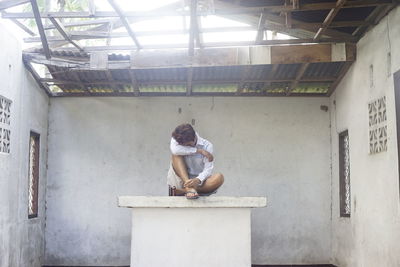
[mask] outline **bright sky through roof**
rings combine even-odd
[[[183,32],[174,34],[166,33],[152,36],[140,36],[139,33],[137,38],[142,45],[182,44],[187,44],[189,40],[188,28],[190,24],[190,20],[189,16],[163,16],[143,19],[139,18],[133,23],[131,23],[132,30],[135,32],[157,31],[158,32],[175,30]],[[206,30],[218,27],[241,27],[241,31],[214,32],[202,33],[203,41],[208,43],[219,42],[228,42],[255,41],[257,31],[249,25],[244,23],[213,15],[201,16],[200,22],[201,28]],[[184,0],[114,0],[124,12],[131,11],[138,12],[155,10],[173,5],[179,8],[184,6]],[[95,0],[96,10],[101,11],[113,11],[113,9],[107,0]],[[130,38],[113,38],[111,44],[114,45],[133,45],[133,40]],[[18,32],[18,38],[27,37],[27,34],[18,28],[19,30],[15,31],[15,25],[11,22],[3,19],[2,21],[6,21],[7,28],[11,28],[11,32]],[[91,40],[87,42],[87,45],[104,45],[104,39],[102,40]],[[22,12],[23,5],[7,10],[9,12]],[[58,7],[57,0],[47,0],[52,2],[52,11],[56,11]],[[276,37],[280,39],[290,39],[287,35],[280,34]],[[127,32],[124,27],[114,29],[115,32]],[[243,30],[245,26],[249,26],[249,31]],[[33,44],[24,44],[23,47],[31,46]],[[268,37],[272,36],[269,31]],[[81,40],[81,45],[85,45]],[[34,43],[34,45],[39,45],[39,43]],[[33,31],[37,32],[37,28]]]

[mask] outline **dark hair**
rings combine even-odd
[[[196,140],[195,139],[195,132],[192,126],[191,125],[186,123],[187,124],[182,124],[176,127],[174,131],[172,133],[172,137],[180,144],[182,144]]]

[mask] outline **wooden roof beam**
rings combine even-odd
[[[16,6],[28,3],[31,1],[29,0],[2,0],[4,1],[0,1],[0,10],[2,10]]]
[[[36,0],[30,0],[36,23],[39,33],[41,40],[44,53],[47,59],[50,59],[51,57],[51,52],[49,48],[45,33],[41,19],[41,18],[38,6]]]
[[[83,84],[84,86],[97,85],[111,84],[116,85],[132,85],[132,81],[106,81],[108,82],[100,81],[87,82],[77,81],[63,80],[48,78],[41,78],[40,81],[43,82],[58,84]],[[182,85],[187,84],[187,81],[158,80],[156,81],[137,81],[137,78],[135,76],[135,80],[134,88],[137,86],[138,89],[140,85]],[[239,83],[243,81],[242,79],[238,80],[201,80],[192,80],[192,84],[226,84]],[[276,79],[272,78],[258,80],[250,79],[244,80],[248,83],[261,83],[284,82],[292,82],[294,79]],[[298,81],[303,82],[332,82],[336,81],[337,77],[317,77],[315,78],[302,78]],[[274,67],[278,68],[278,65],[272,65]],[[133,74],[135,72],[130,70]],[[70,72],[69,70],[64,72]],[[139,92],[139,90],[136,91]]]
[[[85,26],[104,24],[107,24],[114,20],[112,19],[95,19],[91,20],[79,21],[75,22],[65,23],[62,25],[66,28],[70,27]],[[45,28],[45,30],[53,29],[57,28],[53,25],[47,25]]]
[[[190,5],[190,22],[189,35],[189,39],[188,50],[189,56],[193,56],[194,54],[195,40],[196,36],[195,38],[197,15],[197,0],[191,0]]]
[[[134,92],[94,92],[90,95],[101,97],[111,97],[115,96],[120,97],[130,97],[134,96]],[[170,93],[162,92],[143,92],[141,95],[151,97],[160,97],[158,96],[169,97],[167,96],[175,97],[179,96],[181,97],[186,96],[185,93],[177,92],[168,92]],[[209,92],[197,92],[192,95],[197,96],[203,96],[203,97],[207,96],[212,97],[219,96],[230,97],[235,96],[235,93],[227,92],[217,92],[213,93]],[[256,93],[247,93],[240,96],[253,97],[255,96],[260,97],[277,97],[286,96],[282,93],[270,93],[268,92],[264,94]],[[52,97],[74,97],[85,96],[85,94],[80,92],[63,92],[61,93],[53,93]],[[323,97],[327,95],[323,93],[296,93],[289,96],[294,97]]]
[[[90,0],[88,1],[89,9],[89,15],[95,17],[96,13],[96,7],[94,1],[95,0]]]
[[[291,12],[284,12],[286,21],[285,22],[286,27],[288,28],[292,28],[292,19]],[[290,0],[285,0],[285,4],[283,5],[287,6],[290,6]],[[292,3],[292,7],[293,9],[293,5]]]
[[[262,42],[264,38],[265,26],[265,12],[262,12],[260,16],[258,25],[257,30],[257,34],[255,43],[258,44]]]
[[[311,63],[302,63],[296,74],[296,76],[294,80],[291,84],[287,91],[286,96],[290,95],[295,88],[296,88],[300,81],[307,69],[310,64]]]
[[[204,48],[223,47],[244,46],[253,46],[276,45],[305,44],[317,43],[314,39],[288,39],[284,40],[264,40],[256,44],[252,41],[226,42],[217,42],[203,43],[202,46]],[[134,50],[136,47],[132,45],[122,45],[118,46],[116,45],[114,46],[86,46],[85,49],[86,52],[100,51],[127,50]],[[144,49],[152,49],[175,48],[187,48],[188,44],[180,44],[173,44],[145,45],[141,47]],[[72,35],[71,39],[75,40],[88,39],[102,39],[111,37],[104,33],[100,33],[97,35],[91,35],[90,38],[84,38],[80,35]],[[343,43],[343,40],[335,38],[323,38],[318,41],[318,43]],[[64,40],[57,37],[49,37],[48,41],[50,44],[59,42]],[[40,42],[40,38],[35,37],[25,38],[27,43],[36,42]],[[56,50],[70,51],[77,50],[72,47],[64,47]]]
[[[315,33],[315,27],[307,27],[303,25],[298,27],[297,29],[291,29],[286,26],[286,18],[270,13],[266,13],[266,22],[265,29],[275,30],[285,33],[289,35],[304,38],[305,36],[310,37],[314,37]],[[356,41],[356,38],[350,34],[331,29],[326,29],[324,34],[334,38],[339,38],[343,41]],[[258,21],[258,17],[250,15],[242,15],[240,16],[226,16],[226,17],[249,23],[257,27]],[[225,8],[227,9],[236,7],[235,5],[219,0],[214,0],[214,4],[220,8]],[[302,21],[292,19],[291,22],[293,24],[298,24]],[[291,8],[293,6],[287,6]]]
[[[187,76],[186,91],[186,95],[189,96],[192,94],[193,84],[193,67],[189,67],[187,70]]]
[[[66,30],[62,24],[58,22],[55,18],[50,18],[50,20],[55,27],[56,27],[58,31],[64,38],[66,40],[79,50],[79,51],[84,52],[84,50],[77,44],[71,39],[71,35],[70,34],[66,32]]]
[[[14,23],[27,33],[32,36],[33,36],[37,35],[27,27],[24,24],[20,22],[16,19],[12,19],[10,20]]]
[[[139,84],[137,80],[136,75],[134,71],[135,70],[129,70],[129,74],[132,86],[133,86],[134,91],[134,95],[136,96],[140,96]]]
[[[315,40],[319,40],[322,36],[333,20],[337,14],[344,5],[346,2],[346,0],[337,0],[335,8],[331,9],[324,21],[323,24],[324,26],[318,30],[314,37]]]
[[[350,68],[353,62],[346,62],[342,67],[339,74],[337,78],[331,85],[328,90],[327,95],[330,96],[331,96],[334,91]]]
[[[333,38],[341,38],[342,40],[355,41],[354,37],[350,34],[331,29],[325,28],[324,31],[325,35],[327,35]],[[286,25],[286,19],[283,17],[272,14],[268,14],[266,17],[267,22],[275,24]],[[307,31],[313,33],[314,36],[315,32],[315,27],[302,23],[301,21],[292,19],[292,21],[291,19],[292,24],[297,24],[297,29],[299,29]]]
[[[105,73],[108,81],[112,88],[115,92],[119,91],[116,84],[115,85],[115,81],[112,75],[110,70],[106,70]]]
[[[302,4],[299,9],[295,9],[291,6],[287,6],[283,5],[279,6],[264,6],[252,7],[236,6],[232,4],[227,8],[217,8],[212,12],[198,12],[198,16],[215,15],[219,16],[247,14],[259,14],[264,11],[271,12],[285,12],[300,11],[323,10],[335,8],[336,4],[334,3],[326,2],[324,3]],[[93,18],[120,17],[118,13],[110,11],[96,11],[95,15],[92,14],[86,11],[80,11],[78,12],[45,12],[41,13],[41,18],[49,18],[50,16],[56,18]],[[161,9],[157,11],[139,12],[125,12],[123,17],[130,18],[128,17],[137,18],[148,18],[164,16],[188,16],[191,14],[186,11],[178,11]],[[376,6],[389,5],[393,4],[392,0],[357,0],[348,2],[342,8],[352,8]],[[34,14],[29,12],[3,12],[2,18],[14,18],[19,19],[34,18]]]
[[[241,95],[243,93],[244,89],[244,87],[249,76],[250,71],[251,69],[251,65],[246,65],[245,67],[244,65],[244,70],[242,72],[240,82],[238,84],[237,88],[236,95]]]
[[[32,75],[32,76],[39,86],[40,87],[45,91],[48,96],[52,96],[52,93],[49,87],[45,83],[41,81],[41,77],[40,76],[35,70],[31,64],[31,63],[25,60],[23,60],[24,64],[27,69]]]
[[[71,72],[70,72],[74,78],[76,81],[77,79],[77,84],[81,89],[85,91],[89,94],[90,94],[90,93],[87,88],[82,81],[77,72],[73,71]]]
[[[353,44],[337,44],[292,45],[284,46],[261,46],[239,47],[213,48],[206,48],[197,50],[193,57],[190,57],[185,50],[172,50],[168,49],[147,51],[143,50],[131,53],[130,59],[114,60],[107,61],[109,69],[148,69],[168,68],[219,66],[234,66],[257,65],[282,64],[314,63],[325,62],[335,62],[354,61],[356,56],[356,49]],[[55,57],[51,60],[47,60],[39,53],[24,53],[24,58],[36,63],[52,65],[62,67],[69,67],[82,70],[89,69],[101,69],[102,67],[91,66],[88,58],[61,57]]]
[[[126,29],[128,33],[134,42],[137,48],[137,49],[141,49],[141,46],[136,37],[135,34],[131,28],[129,23],[120,8],[114,0],[107,0],[117,13],[122,23]]]
[[[273,78],[274,78],[276,73],[279,68],[280,64],[276,64],[272,65],[272,68],[268,75],[268,79],[267,79],[264,87],[266,88],[270,87],[272,82],[273,82]]]

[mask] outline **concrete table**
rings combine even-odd
[[[133,209],[132,217],[131,262],[131,267],[155,267],[159,266],[168,267],[251,267],[251,208],[266,207],[266,197],[202,197],[196,200],[188,200],[184,197],[155,197],[133,196],[119,196],[119,206]]]

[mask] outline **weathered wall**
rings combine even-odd
[[[267,196],[269,200],[268,208],[254,210],[253,219],[252,250],[253,263],[261,264],[274,263],[327,263],[331,260],[330,231],[330,207],[331,201],[329,113],[321,110],[320,106],[329,104],[329,98],[172,98],[55,98],[51,99],[49,127],[49,162],[47,196],[46,245],[46,265],[128,265],[130,250],[130,210],[117,207],[116,196],[121,195],[167,195],[166,176],[170,158],[169,145],[170,135],[174,127],[180,123],[195,120],[195,127],[200,135],[214,142],[216,170],[225,174],[226,180],[218,195],[249,196]]]
[[[393,73],[400,69],[400,8],[397,8],[386,17],[360,40],[357,46],[357,59],[331,98],[332,142],[333,211],[332,215],[333,225],[332,232],[333,260],[339,267],[374,267],[378,266],[393,267],[400,267],[400,232],[399,181],[397,161],[397,147]],[[339,218],[339,193],[338,186],[339,182],[338,165],[338,133],[346,129],[349,131],[350,147],[351,199],[352,213],[350,218]],[[369,131],[368,102],[386,95],[387,109],[388,143],[388,151],[373,155],[369,155]],[[373,65],[373,86],[370,85],[370,65]],[[391,63],[387,58],[391,51]]]
[[[35,82],[24,68],[22,61],[21,48],[19,43],[11,34],[6,31],[4,26],[0,24],[0,95],[12,100],[11,113],[11,154],[0,153],[0,267],[39,267],[43,262],[44,249],[45,199],[46,171],[46,151],[48,104],[48,98]],[[41,134],[40,176],[39,193],[39,207],[38,218],[28,219],[28,158],[30,129]]]

